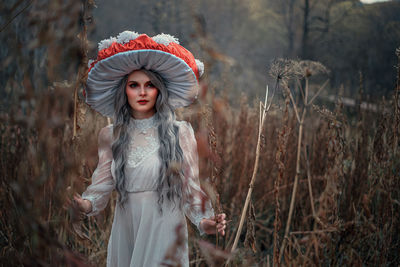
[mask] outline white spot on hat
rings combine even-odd
[[[173,42],[177,44],[179,44],[179,40],[173,36],[168,34],[161,33],[151,38],[156,42],[156,43],[165,45],[169,45],[169,43]]]
[[[195,59],[196,64],[199,72],[199,77],[201,77],[203,75],[204,71],[204,66],[203,62],[197,59]]]
[[[113,42],[117,42],[117,39],[115,37],[111,37],[108,39],[106,39],[99,42],[98,47],[99,51],[103,49],[108,48],[112,45]]]
[[[127,43],[132,40],[136,39],[139,35],[139,33],[132,31],[123,31],[125,32],[121,32],[117,37],[117,42],[121,44],[123,44]]]

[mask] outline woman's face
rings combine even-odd
[[[155,111],[155,105],[157,98],[158,94],[158,90],[151,82],[149,77],[143,72],[139,70],[136,70],[129,74],[126,87],[126,93],[129,105],[132,109],[132,112],[135,119],[141,119],[148,118],[154,115]]]

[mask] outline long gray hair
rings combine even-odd
[[[168,101],[168,93],[163,78],[157,73],[144,69],[140,70],[150,78],[151,83],[158,89],[158,94],[155,106],[156,112],[155,117],[158,127],[158,135],[160,144],[159,155],[161,161],[161,165],[157,188],[160,211],[165,198],[164,193],[166,191],[167,200],[175,202],[178,198],[180,209],[182,206],[182,171],[180,167],[183,160],[183,152],[179,144],[179,130],[178,126],[174,124],[175,120],[175,113]],[[117,89],[114,107],[114,122],[113,129],[114,141],[112,145],[113,158],[115,163],[116,189],[119,195],[119,204],[123,207],[127,199],[128,193],[126,189],[127,179],[125,175],[125,168],[127,161],[128,145],[130,141],[131,137],[128,133],[128,127],[130,119],[132,116],[132,111],[125,92],[127,81],[129,74],[122,79]]]

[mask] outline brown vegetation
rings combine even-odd
[[[334,107],[310,104],[325,81],[314,73],[326,69],[316,63],[307,61],[280,61],[271,68],[273,78],[278,78],[280,85],[259,137],[258,166],[243,232],[239,237],[238,247],[233,254],[228,254],[234,242],[254,167],[260,118],[259,101],[251,104],[244,94],[236,104],[210,93],[204,95],[190,108],[178,111],[179,117],[191,122],[196,132],[200,157],[200,174],[203,185],[213,201],[216,210],[226,212],[229,221],[225,236],[208,237],[201,241],[194,228],[190,228],[190,257],[192,266],[221,266],[230,255],[230,266],[308,266],[399,265],[400,228],[400,55],[400,49],[396,55],[399,61],[397,82],[392,97],[382,101],[376,112],[359,108],[351,114],[344,108],[339,96]],[[17,45],[11,57],[19,60],[16,64],[22,70],[7,82],[7,87],[20,92],[8,111],[0,115],[0,201],[2,208],[0,218],[0,266],[104,266],[116,195],[112,196],[109,206],[96,218],[82,218],[64,208],[65,198],[82,191],[88,185],[97,160],[97,133],[108,121],[85,106],[81,92],[86,65],[85,34],[86,8],[72,8],[60,4],[54,16],[59,16],[62,37],[52,28],[47,26],[51,19],[46,14],[52,7],[37,5],[29,11],[34,15],[46,17],[49,22],[34,19],[30,21],[38,34],[28,53]],[[33,60],[47,58],[45,73],[30,72],[26,57]],[[360,75],[359,104],[363,101],[362,75]],[[209,84],[210,88],[224,90],[215,85]]]

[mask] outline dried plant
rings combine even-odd
[[[310,76],[321,73],[328,73],[327,69],[320,63],[311,61],[297,61],[291,60],[290,62],[284,61],[279,61],[271,67],[275,70],[271,73],[281,75],[280,73],[285,73],[284,79],[281,78],[283,88],[290,99],[299,125],[299,129],[297,149],[296,169],[290,207],[286,225],[284,238],[280,250],[280,257],[282,257],[288,237],[295,201],[300,171],[300,160],[302,147],[303,129],[308,106],[312,104],[315,99],[324,88],[328,81],[321,85],[316,93],[310,99],[309,96],[310,91],[309,82]],[[301,116],[299,112],[300,107],[298,107],[291,90],[289,82],[293,82],[298,85],[298,89],[301,91],[304,105],[303,104]],[[300,82],[304,79],[305,84],[303,89]],[[281,64],[280,62],[285,62],[285,64]],[[279,72],[279,67],[282,68]],[[280,79],[279,75],[277,79]]]
[[[279,253],[279,238],[278,234],[281,228],[280,212],[281,213],[279,200],[280,190],[280,185],[282,182],[284,175],[285,163],[285,159],[290,128],[288,124],[289,122],[288,113],[289,103],[290,99],[286,98],[285,105],[285,109],[283,119],[283,124],[282,128],[279,132],[278,139],[278,148],[276,154],[276,163],[278,166],[278,175],[275,181],[274,186],[275,215],[274,223],[273,252],[273,266],[280,266]]]
[[[268,111],[270,106],[268,103],[268,85],[266,89],[266,94],[264,103],[260,102],[259,128],[258,131],[258,138],[256,150],[256,155],[253,172],[248,191],[245,203],[243,208],[242,213],[240,220],[238,229],[235,238],[234,242],[231,249],[231,252],[234,252],[238,243],[239,237],[241,233],[245,217],[246,212],[247,214],[247,209],[250,202],[251,196],[254,186],[256,176],[258,168],[260,150],[261,146],[261,139],[262,131],[264,124],[266,116],[267,111]],[[229,262],[228,260],[227,264],[227,266]]]

